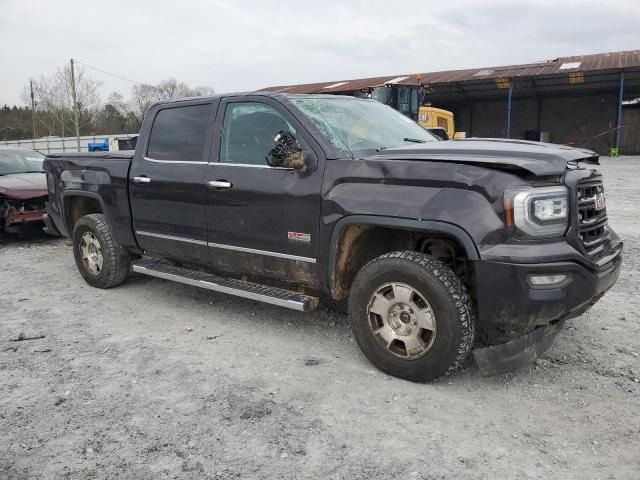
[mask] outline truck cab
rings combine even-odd
[[[96,142],[94,138],[93,142],[88,143],[88,151],[91,152],[109,151],[109,138],[105,138],[100,141]]]

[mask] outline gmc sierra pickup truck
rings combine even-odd
[[[348,97],[270,94],[257,92],[160,102],[147,112],[135,152],[49,155],[45,162],[49,199],[46,231],[72,238],[75,261],[82,277],[92,286],[108,289],[124,282],[131,271],[307,312],[322,302],[347,307],[355,338],[368,360],[386,373],[420,382],[446,375],[461,365],[479,337],[474,356],[483,374],[495,374],[523,366],[544,352],[566,320],[584,313],[615,283],[621,267],[622,242],[608,225],[602,176],[585,164],[599,162],[595,152],[548,144],[492,139],[437,141],[429,132],[391,108],[371,100]]]

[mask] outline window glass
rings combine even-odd
[[[406,116],[410,116],[410,91],[408,87],[398,87],[398,97],[397,110]]]
[[[220,157],[221,162],[229,163],[267,165],[266,159],[269,152],[274,147],[274,137],[281,131],[287,131],[295,136],[296,131],[278,111],[269,105],[255,102],[244,102],[240,103],[230,103],[226,108]]]
[[[355,99],[349,97],[307,96],[300,96],[290,95],[291,101],[321,132],[337,148],[348,153],[359,152],[367,152],[378,149],[393,147],[409,143],[436,141],[436,138],[409,118],[390,107],[381,104],[373,100]]]
[[[160,160],[202,161],[202,153],[210,109],[210,105],[195,105],[160,110],[156,116],[152,127],[147,154],[149,158]]]
[[[371,98],[381,103],[386,104],[390,104],[389,93],[392,89],[386,86],[382,87],[377,87],[373,89],[372,93]]]
[[[414,88],[413,88],[411,89],[410,90],[410,98],[411,102],[410,111],[410,117],[415,120],[417,119],[418,109],[418,90]]]
[[[43,155],[35,151],[27,150],[5,150],[0,148],[0,175],[6,175],[19,173],[42,172],[44,157]]]
[[[448,129],[448,121],[446,117],[437,116],[437,121],[438,127],[440,127],[446,130]]]

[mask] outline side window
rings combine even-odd
[[[155,118],[151,131],[147,153],[147,157],[158,160],[197,161],[202,161],[202,153],[211,105],[195,105],[163,109],[159,111]]]
[[[225,113],[220,154],[220,162],[229,163],[261,165],[267,165],[266,160],[268,154],[274,145],[274,138],[278,132],[283,130],[295,135],[296,131],[278,111],[269,105],[255,102],[244,102],[240,103],[231,103],[227,105]]]

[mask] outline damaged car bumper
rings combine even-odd
[[[43,221],[46,213],[46,208],[31,210],[18,209],[14,207],[7,208],[5,215],[5,225],[10,226],[15,224],[19,224],[27,222]]]
[[[47,211],[45,204],[44,199],[36,199],[16,200],[4,198],[0,204],[0,220],[5,230],[9,230],[22,227],[23,225],[35,222],[43,222]]]
[[[539,327],[529,334],[524,335],[504,344],[492,347],[483,348],[474,350],[473,354],[482,376],[495,376],[518,369],[530,364],[543,355],[546,350],[551,346],[557,335],[564,325],[565,319],[544,327]]]
[[[474,356],[483,375],[496,375],[520,368],[534,361],[548,349],[567,319],[576,317],[584,313],[600,299],[605,292],[613,286],[618,279],[622,263],[622,242],[619,242],[595,269],[576,262],[560,262],[523,264],[477,261],[476,270],[478,290],[478,316],[480,328],[487,333],[488,338],[511,338],[508,342],[474,351]],[[545,279],[557,282],[544,284]]]

